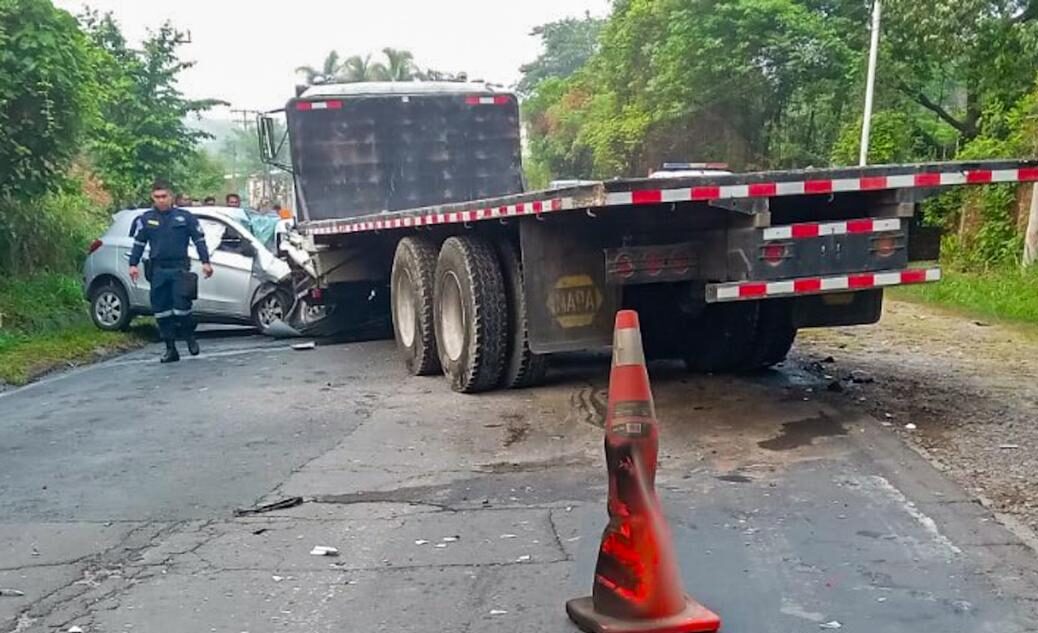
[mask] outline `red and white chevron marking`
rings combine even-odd
[[[673,189],[646,189],[627,192],[617,192],[606,194],[606,205],[636,205],[675,202],[777,197],[781,196],[819,194],[910,188],[919,188],[975,184],[1004,183],[1038,181],[1038,167],[1000,170],[976,170],[960,172],[938,172],[889,176],[874,176],[857,178],[809,180],[790,182],[757,183],[737,185],[707,186]]]
[[[327,101],[300,101],[296,102],[296,110],[301,111],[326,110],[338,110],[343,108],[343,100],[329,100]]]
[[[574,208],[572,198],[556,198],[545,200],[472,210],[448,212],[432,212],[409,216],[370,220],[360,222],[344,221],[323,221],[310,227],[308,231],[316,235],[350,233],[411,228],[429,226],[464,223],[533,215],[569,210]]]
[[[931,268],[869,273],[853,273],[844,275],[821,277],[810,277],[764,282],[740,282],[707,285],[707,297],[709,302],[721,302],[760,299],[789,296],[821,294],[832,292],[843,292],[940,281],[941,277],[941,268]]]
[[[861,234],[896,231],[901,230],[901,220],[896,218],[888,219],[873,219],[865,218],[829,223],[804,223],[780,226],[763,229],[761,238],[765,241],[806,239],[832,235]]]
[[[1038,167],[1000,170],[978,170],[959,172],[934,172],[909,175],[879,176],[845,179],[811,180],[792,182],[695,187],[679,189],[654,189],[608,193],[604,203],[593,207],[656,204],[661,203],[819,194],[890,189],[923,188],[972,184],[1038,182]],[[461,211],[446,211],[441,207],[416,210],[406,215],[387,214],[385,218],[370,214],[359,220],[322,220],[305,223],[301,229],[308,234],[323,235],[401,229],[425,226],[466,223],[571,210],[575,208],[573,198],[554,198],[526,203]],[[884,231],[898,229],[877,227],[893,226],[894,220],[872,220],[871,228],[865,230],[867,220],[855,220],[842,223],[791,225],[787,227],[775,227],[764,240],[806,238],[829,234]]]

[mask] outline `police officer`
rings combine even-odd
[[[138,228],[129,262],[129,275],[135,283],[140,275],[138,267],[146,245],[150,244],[150,299],[161,337],[166,345],[166,351],[161,359],[162,363],[177,362],[180,358],[175,343],[178,329],[185,339],[190,355],[198,355],[200,351],[194,335],[195,324],[191,312],[193,293],[188,293],[190,280],[186,278],[191,266],[187,251],[189,239],[194,242],[206,278],[212,277],[213,272],[206,243],[197,219],[188,211],[172,206],[173,200],[170,185],[157,181],[152,188],[153,208],[143,213],[135,223]]]

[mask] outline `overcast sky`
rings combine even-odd
[[[540,39],[529,35],[533,26],[589,11],[598,17],[608,12],[610,0],[375,0],[369,3],[352,0],[293,0],[269,4],[242,0],[60,0],[54,4],[78,14],[85,4],[116,16],[131,43],[142,39],[148,29],[169,18],[179,29],[191,31],[192,43],[182,47],[183,58],[196,61],[198,65],[184,74],[181,87],[188,96],[197,98],[214,97],[231,102],[235,108],[270,109],[282,106],[292,94],[298,78],[293,69],[306,63],[318,68],[330,49],[345,55],[378,51],[387,46],[412,50],[419,65],[447,71],[467,71],[471,77],[510,85],[519,78],[518,66],[537,57]]]

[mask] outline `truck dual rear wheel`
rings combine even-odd
[[[787,300],[769,300],[757,302],[723,303],[709,306],[689,327],[690,335],[686,342],[685,363],[690,371],[702,373],[743,372],[760,370],[780,362],[785,359],[793,343],[797,331],[792,322],[792,304]]]
[[[395,339],[409,371],[414,375],[431,375],[439,372],[440,368],[436,342],[434,320],[434,283],[437,253],[434,243],[421,237],[406,237],[400,240],[396,250],[391,276],[391,305]]]
[[[441,365],[452,389],[457,392],[472,393],[494,389],[499,385],[503,375],[508,347],[508,303],[497,254],[490,243],[475,235],[448,238],[441,248],[436,267],[434,300],[435,330]]]
[[[523,283],[523,273],[521,256],[517,248],[510,241],[501,241],[498,247],[509,312],[507,358],[501,384],[503,388],[524,388],[538,385],[543,381],[547,367],[547,356],[534,354],[530,349],[527,306]]]
[[[792,302],[788,299],[775,299],[760,302],[756,342],[752,354],[746,362],[745,369],[751,371],[767,368],[785,360],[797,334],[797,329],[793,325]]]

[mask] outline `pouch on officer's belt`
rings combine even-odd
[[[197,274],[190,272],[180,272],[175,281],[175,291],[178,296],[192,301],[197,299],[198,293],[198,278]]]

